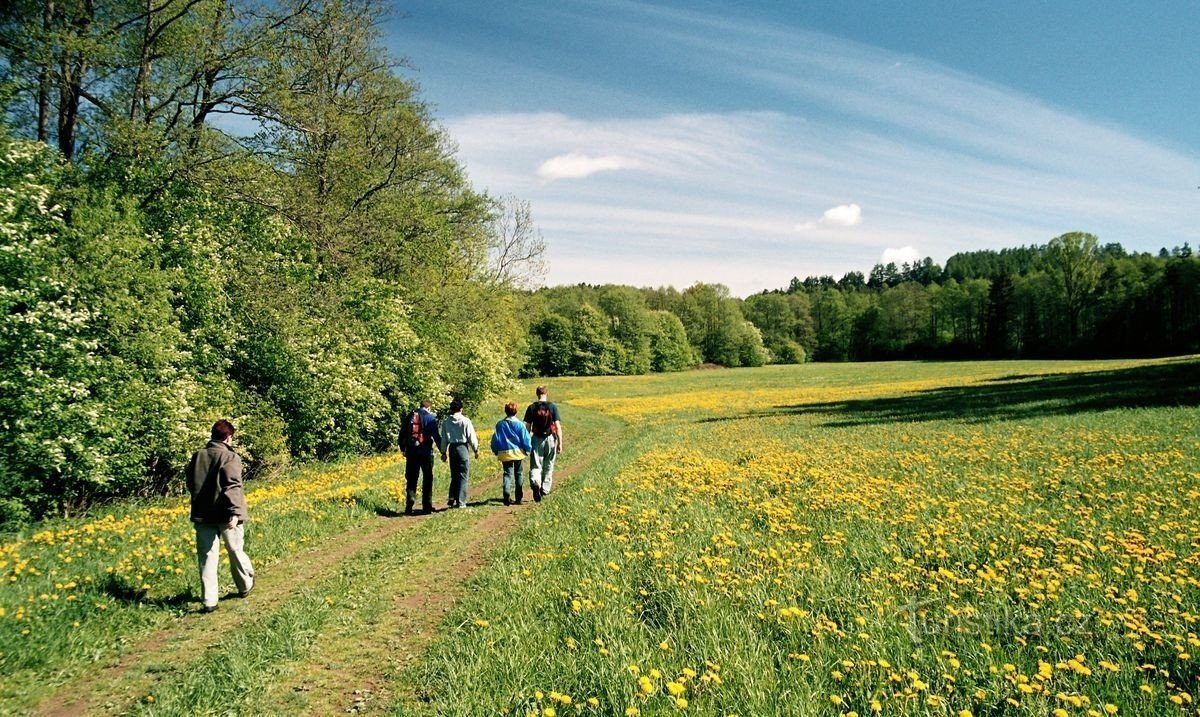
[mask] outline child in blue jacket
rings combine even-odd
[[[506,417],[496,424],[490,445],[492,451],[503,464],[503,503],[510,506],[515,491],[515,503],[519,505],[523,500],[522,479],[522,470],[523,462],[532,449],[532,437],[523,422],[516,417],[518,407],[515,402],[509,402],[504,407]]]

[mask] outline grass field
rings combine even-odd
[[[561,379],[549,382],[567,427],[566,478],[545,503],[509,509],[483,499],[474,510],[400,519],[402,464],[393,456],[307,470],[252,490],[249,550],[259,569],[261,591],[210,616],[196,616],[194,558],[182,503],[137,506],[7,539],[0,552],[0,712],[220,714],[369,712],[470,715],[846,714],[979,715],[1195,714],[1200,654],[1200,359],[1158,361],[910,363],[777,367],[626,378]],[[483,460],[474,473],[473,499],[499,495],[494,462]]]

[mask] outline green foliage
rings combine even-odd
[[[585,285],[542,289],[526,299],[530,309],[527,373],[547,376],[562,375],[644,374],[653,371],[679,371],[703,361],[730,366],[760,366],[772,358],[760,330],[743,316],[738,300],[729,296],[726,286],[698,284],[685,291],[642,289],[611,285],[596,287]],[[811,320],[806,314],[789,324],[789,337],[811,331]],[[782,297],[786,307],[804,309],[807,300],[802,297]]]
[[[900,266],[877,266],[866,284],[852,272],[839,281],[827,276],[792,280],[787,295],[808,297],[815,334],[813,357],[817,360],[861,360],[907,358],[1048,357],[1072,356],[1103,357],[1185,354],[1200,349],[1200,321],[1194,308],[1200,307],[1200,263],[1187,245],[1153,255],[1128,253],[1118,244],[1101,244],[1095,235],[1072,231],[1041,246],[955,254],[942,272],[930,259]],[[764,333],[765,342],[777,356],[781,313],[771,293],[746,300],[747,314]]]
[[[54,507],[77,508],[96,496],[137,494],[160,487],[186,449],[188,415],[200,388],[186,370],[188,358],[173,312],[170,272],[157,262],[158,235],[146,232],[138,208],[106,188],[81,186],[75,173],[57,168],[43,146],[4,139],[0,185],[5,193],[3,290],[1,350],[6,356],[0,399],[4,433],[0,447],[7,479],[0,497],[21,500],[37,515]],[[49,209],[50,201],[65,201],[68,206]]]
[[[654,332],[651,336],[651,370],[658,372],[672,372],[687,369],[696,363],[696,353],[687,339],[686,330],[678,317],[669,311],[660,310],[650,312],[655,325]]]
[[[510,387],[510,375],[525,364],[526,338],[511,291],[535,273],[543,246],[520,200],[500,202],[472,190],[444,133],[380,44],[384,4],[373,0],[288,0],[249,10],[221,0],[204,0],[171,8],[115,2],[18,3],[0,14],[0,38],[13,52],[3,109],[16,134],[57,144],[58,154],[39,144],[0,138],[0,350],[6,357],[0,381],[0,521],[20,521],[114,497],[167,492],[216,417],[234,418],[250,474],[270,473],[293,459],[382,451],[393,444],[404,415],[418,400],[462,397],[470,407]],[[649,344],[637,332],[615,343],[603,319],[579,337],[595,356],[568,354],[565,362],[590,370],[649,368]],[[234,137],[208,124],[213,115],[235,108],[259,131]]]
[[[618,363],[627,360],[622,347],[609,333],[607,320],[601,312],[590,304],[583,304],[576,311],[572,319],[572,338],[573,350],[569,370],[570,375],[604,375],[614,373]]]

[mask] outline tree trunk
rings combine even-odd
[[[73,56],[64,54],[60,62],[58,133],[58,142],[59,148],[65,158],[70,161],[74,159],[79,112],[82,96],[83,79],[88,69],[88,59],[83,50],[77,49]],[[94,0],[85,0],[81,13],[74,20],[75,37],[80,38],[86,37],[90,31],[95,11]]]
[[[38,103],[37,140],[43,142],[48,142],[49,138],[51,80],[51,61],[48,50],[43,50],[47,53],[42,60],[38,81]],[[43,7],[43,44],[48,47],[50,32],[53,24],[54,8],[54,0],[45,0]]]
[[[142,113],[148,114],[146,110],[147,96],[148,92],[147,87],[150,70],[151,37],[154,23],[153,0],[146,0],[145,22],[143,28],[139,53],[138,68],[134,83],[128,116],[131,121],[136,121]]]

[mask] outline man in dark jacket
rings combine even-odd
[[[254,569],[244,550],[244,524],[248,515],[243,489],[241,460],[230,445],[235,429],[228,420],[219,420],[213,425],[210,440],[204,448],[194,453],[186,469],[186,479],[191,498],[191,517],[196,533],[196,545],[202,588],[203,612],[212,612],[217,608],[218,582],[219,540],[224,543],[230,562],[232,576],[240,597],[245,597],[254,586]]]
[[[400,450],[405,455],[406,498],[405,515],[412,515],[414,507],[418,475],[422,475],[422,512],[427,514],[432,512],[433,460],[434,447],[441,444],[437,418],[431,410],[432,402],[426,399],[418,409],[410,414],[401,431],[400,440]]]

